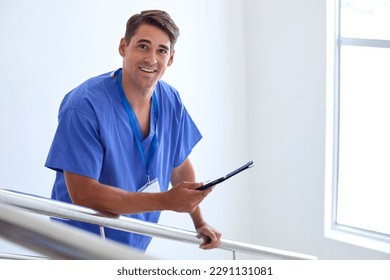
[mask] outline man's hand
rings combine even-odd
[[[211,249],[219,247],[221,242],[221,238],[222,234],[218,231],[206,223],[196,228],[198,234],[203,240],[202,245],[201,243],[200,248],[205,249]]]
[[[212,190],[200,191],[195,189],[202,185],[202,183],[198,183],[182,182],[175,186],[170,189],[166,194],[166,200],[167,200],[166,204],[168,209],[178,212],[182,212],[193,213],[197,209],[199,205],[203,200]]]

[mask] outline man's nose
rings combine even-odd
[[[152,52],[148,54],[145,58],[145,62],[149,64],[149,65],[153,65],[157,63],[156,54],[155,56],[154,52]]]

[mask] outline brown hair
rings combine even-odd
[[[143,24],[149,24],[157,27],[167,33],[170,39],[171,45],[171,49],[173,50],[176,42],[179,35],[179,29],[168,13],[164,11],[158,10],[147,10],[140,13],[141,14],[136,14],[130,17],[126,25],[125,39],[127,44],[128,44],[135,33],[138,27]]]

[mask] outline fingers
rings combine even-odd
[[[220,237],[216,236],[218,235],[212,235],[214,236],[210,237],[209,236],[204,239],[204,241],[200,246],[201,249],[208,250],[212,249],[217,248],[219,247],[221,242],[220,241]]]
[[[205,225],[197,229],[200,237],[201,239],[202,237],[203,241],[200,246],[201,249],[205,249],[206,250],[216,248],[220,246],[222,234],[218,231],[208,225]]]
[[[203,186],[203,183],[188,182],[184,182],[180,185],[183,185],[183,187],[195,190],[200,187]]]
[[[189,189],[193,190],[197,190],[196,194],[199,196],[203,196],[206,197],[211,191],[212,193],[213,187],[208,188],[204,190],[198,190],[196,189],[204,185],[202,184],[204,183],[187,182],[183,182],[175,186],[176,189],[176,187]]]
[[[212,190],[201,191],[195,189],[203,184],[202,183],[182,182],[171,189],[167,193],[169,204],[169,209],[178,212],[183,212],[192,213],[196,210],[199,205],[206,197]]]

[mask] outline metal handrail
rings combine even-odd
[[[43,260],[47,259],[45,257],[37,256],[28,255],[22,254],[14,254],[4,253],[0,253],[0,261],[1,259],[6,260]]]
[[[104,213],[88,208],[37,196],[3,189],[0,189],[0,202],[15,206],[37,213],[53,217],[82,221],[116,229],[156,237],[196,244],[201,244],[201,240],[196,232],[189,231],[147,222],[123,216]],[[267,256],[272,258],[283,259],[289,259],[310,260],[317,259],[315,256],[293,252],[244,243],[225,239],[221,239],[221,244],[219,248],[235,252]]]
[[[0,202],[0,236],[23,247],[30,249],[41,254],[47,258],[54,259],[85,259],[90,260],[105,259],[133,259],[137,260],[146,259],[153,259],[137,250],[114,241],[107,240],[103,240],[94,234],[64,224],[51,222],[49,219],[44,219],[39,215],[17,207]],[[19,259],[37,259],[37,257],[18,255],[12,256],[8,254],[9,259],[13,259],[20,257]],[[0,254],[0,257],[8,258],[6,254]]]

